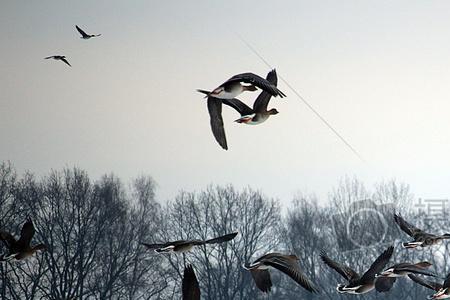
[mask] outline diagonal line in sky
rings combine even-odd
[[[291,91],[295,93],[300,100],[324,123],[357,157],[363,162],[365,162],[364,158],[360,155],[358,151],[335,129],[318,111],[291,86],[282,76],[278,75],[279,78],[288,86]],[[239,33],[235,32],[235,33],[244,44],[257,56],[261,59],[263,63],[273,70],[273,68],[258,52],[255,48],[246,41]]]

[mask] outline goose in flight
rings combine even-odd
[[[326,253],[323,250],[320,256],[323,262],[329,267],[333,269],[337,272],[348,281],[348,284],[339,284],[336,289],[339,293],[356,294],[363,294],[369,292],[375,288],[375,275],[379,273],[383,270],[390,259],[393,253],[394,248],[395,247],[391,246],[383,252],[372,264],[368,270],[361,276],[355,271],[348,266],[342,265],[328,257]]]
[[[443,284],[441,284],[437,282],[427,280],[412,274],[408,275],[410,279],[419,284],[430,289],[434,290],[436,292],[433,295],[428,297],[428,299],[449,299],[450,297],[450,273],[449,273],[446,278]]]
[[[255,260],[253,263],[247,263],[243,265],[243,268],[250,271],[256,285],[262,292],[267,293],[271,291],[272,283],[269,271],[269,267],[277,269],[290,277],[305,289],[312,293],[317,293],[318,291],[312,282],[306,277],[298,264],[298,257],[295,255],[286,255],[278,253],[268,253]]]
[[[68,65],[71,66],[69,62],[67,61],[66,56],[58,55],[55,55],[51,56],[45,57],[45,59],[51,59],[58,60],[62,61]]]
[[[182,300],[200,300],[200,291],[199,284],[194,271],[193,267],[191,265],[187,265],[184,270],[184,274],[182,282]]]
[[[87,39],[85,40],[95,37],[101,36],[101,34],[92,35],[88,34],[84,31],[77,25],[75,26],[77,30],[81,35],[80,39],[81,38],[84,39]]]
[[[207,95],[204,97],[211,97],[221,99],[232,99],[239,95],[245,91],[256,91],[258,87],[276,97],[276,96],[285,97],[286,95],[282,92],[273,84],[267,80],[255,74],[251,73],[244,73],[233,76],[229,79],[211,92],[203,90],[196,90]],[[250,85],[244,85],[241,83],[246,83]]]
[[[394,214],[394,219],[397,224],[400,228],[403,231],[413,238],[414,241],[401,243],[403,247],[409,249],[420,247],[426,247],[434,245],[441,243],[445,239],[450,239],[450,234],[448,233],[441,235],[436,235],[428,233],[412,225],[406,221],[398,214]]]
[[[8,261],[12,259],[21,260],[31,256],[39,250],[46,250],[47,248],[44,244],[40,244],[33,246],[30,245],[32,239],[35,233],[35,229],[32,220],[28,219],[23,226],[21,230],[21,234],[18,240],[12,235],[6,231],[0,230],[0,241],[2,241],[8,250],[9,252],[7,256],[3,255],[0,256],[0,261]]]
[[[386,292],[390,290],[395,282],[397,278],[409,276],[407,275],[411,274],[419,274],[429,276],[434,276],[436,275],[426,269],[433,265],[429,262],[423,261],[415,264],[409,263],[399,263],[392,266],[388,268],[384,271],[376,275],[375,287],[378,292]]]
[[[150,250],[153,250],[158,253],[163,253],[172,252],[181,253],[189,251],[195,246],[199,246],[201,245],[221,243],[229,241],[235,238],[238,232],[234,232],[226,235],[207,240],[181,240],[164,243],[157,243],[155,244],[141,243],[145,246]]]
[[[250,125],[255,125],[263,123],[265,121],[272,115],[278,114],[278,111],[274,108],[267,110],[268,104],[272,96],[271,94],[263,90],[260,94],[256,99],[253,105],[253,108],[251,108],[241,101],[235,98],[231,99],[223,99],[222,103],[227,105],[233,108],[240,113],[241,117],[234,122],[242,123]],[[275,86],[277,86],[277,75],[275,69],[268,73],[267,77],[266,77],[269,82]]]
[[[259,95],[255,101],[252,109],[236,98],[230,99],[220,99],[210,96],[211,92],[200,90],[198,91],[207,95],[207,105],[210,118],[210,123],[211,129],[216,140],[222,148],[226,150],[228,149],[222,114],[222,103],[227,105],[237,110],[242,115],[236,122],[254,125],[259,124],[267,120],[270,116],[279,113],[275,108],[267,111],[267,107],[272,94],[264,90]],[[277,75],[275,69],[267,73],[267,81],[276,87],[277,85]]]

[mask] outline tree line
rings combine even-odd
[[[28,173],[19,176],[10,162],[0,163],[0,228],[19,236],[21,226],[29,216],[36,226],[35,243],[40,242],[47,244],[48,250],[23,261],[0,263],[0,299],[43,299],[58,300],[91,299],[105,300],[110,299],[180,299],[182,272],[187,263],[193,265],[200,283],[202,299],[221,300],[238,299],[346,299],[350,296],[338,294],[335,288],[343,279],[323,264],[319,257],[321,250],[326,250],[328,255],[360,271],[365,270],[388,244],[397,246],[392,260],[413,262],[427,260],[433,264],[432,270],[443,278],[448,272],[449,245],[418,251],[401,249],[399,243],[408,239],[393,223],[392,213],[397,210],[423,228],[440,232],[450,227],[450,221],[424,222],[424,213],[414,209],[415,199],[407,185],[391,181],[379,183],[369,189],[357,179],[345,178],[329,193],[328,199],[319,199],[315,196],[298,193],[287,207],[282,207],[279,200],[268,198],[260,191],[249,188],[238,190],[231,185],[223,186],[210,185],[200,192],[180,191],[174,199],[161,204],[155,197],[156,183],[150,176],[140,176],[127,185],[112,173],[93,181],[84,170],[77,168],[66,168],[41,177]],[[279,272],[272,271],[273,290],[267,296],[256,288],[249,272],[241,266],[265,253],[273,251],[296,254],[305,273],[320,289],[320,295],[311,295]],[[238,236],[232,241],[212,246],[202,246],[192,252],[179,255],[157,254],[146,249],[140,242],[160,242],[183,239],[206,239],[238,230]],[[389,294],[371,293],[364,295],[364,299],[425,299],[429,291],[405,279],[399,279]],[[1,253],[7,250],[0,244]]]

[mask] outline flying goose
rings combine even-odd
[[[241,101],[235,98],[231,99],[223,99],[222,103],[227,105],[233,108],[240,113],[241,117],[234,122],[242,123],[250,125],[255,125],[263,123],[265,121],[272,115],[278,114],[278,111],[274,108],[267,110],[268,104],[272,96],[271,94],[263,90],[260,94],[256,99],[253,105],[253,108],[251,108]],[[267,81],[277,87],[277,77],[276,70],[274,69],[268,73],[267,77]]]
[[[242,116],[236,122],[255,125],[263,122],[268,119],[270,115],[273,115],[279,113],[275,108],[267,111],[267,107],[272,94],[264,90],[263,90],[255,101],[252,109],[238,99],[235,98],[231,99],[219,99],[211,96],[207,96],[207,105],[210,117],[210,121],[211,129],[216,140],[222,148],[226,150],[228,149],[222,114],[222,103],[227,105],[233,108],[239,112]],[[267,81],[276,86],[277,84],[277,75],[275,69],[267,73]],[[200,90],[198,91],[207,95],[211,95],[211,92]]]
[[[318,291],[314,285],[303,273],[298,264],[298,257],[295,255],[286,255],[278,253],[268,253],[257,259],[251,264],[247,263],[243,265],[243,269],[249,270],[254,280],[256,285],[261,291],[266,293],[270,292],[272,285],[270,274],[268,270],[269,267],[275,268],[289,276],[305,289],[312,293],[317,293]]]
[[[378,292],[386,292],[390,290],[395,282],[397,278],[406,276],[410,274],[420,274],[428,276],[435,276],[432,272],[425,270],[433,265],[431,263],[424,261],[415,264],[409,263],[399,263],[392,266],[388,268],[384,271],[376,275],[375,287]]]
[[[425,232],[410,224],[406,221],[398,214],[394,214],[394,219],[402,231],[403,231],[413,238],[413,242],[408,242],[402,243],[403,247],[408,249],[420,247],[425,247],[434,245],[439,244],[442,240],[446,239],[450,239],[450,234],[448,233],[441,235],[436,235]]]
[[[21,260],[31,256],[38,250],[46,250],[47,248],[44,244],[40,244],[33,246],[30,245],[32,239],[35,233],[35,229],[32,220],[28,219],[23,226],[21,230],[21,234],[19,239],[17,240],[9,233],[0,229],[0,239],[4,244],[9,251],[8,255],[6,257],[4,254],[0,256],[0,261],[8,261],[12,259]]]
[[[67,61],[66,56],[58,55],[52,55],[54,56],[50,56],[43,58],[46,59],[51,59],[51,58],[55,60],[59,60],[62,61],[68,65],[71,66],[69,62]]]
[[[419,284],[430,289],[434,290],[436,293],[431,296],[428,297],[428,299],[449,299],[450,297],[450,273],[449,273],[446,278],[443,284],[442,284],[424,279],[412,274],[408,275],[410,279]]]
[[[180,253],[189,251],[195,246],[220,243],[226,242],[232,240],[239,232],[235,232],[226,235],[207,240],[181,240],[170,242],[153,244],[141,243],[149,249],[159,253],[176,252],[180,252]]]
[[[200,290],[198,281],[195,274],[194,270],[191,265],[187,265],[184,270],[184,274],[182,284],[182,300],[199,300],[200,298]]]
[[[270,82],[263,78],[255,74],[251,73],[244,73],[233,76],[211,92],[203,90],[196,90],[207,95],[204,97],[211,97],[221,99],[232,99],[239,95],[245,91],[256,91],[258,87],[268,92],[273,96],[285,97],[286,95],[282,92],[274,85]],[[251,85],[242,85],[242,83],[247,83]]]
[[[415,263],[416,264],[408,263],[399,263],[392,266],[388,268],[384,271],[377,275],[376,277],[402,277],[406,276],[410,274],[418,274],[430,276],[435,276],[432,272],[425,270],[428,268],[433,265],[431,263],[424,261],[423,262]]]
[[[76,24],[76,28],[78,32],[82,35],[80,38],[88,40],[86,39],[89,39],[95,37],[101,36],[101,34],[92,35],[88,34],[84,31],[77,25]]]
[[[367,271],[361,276],[351,268],[347,266],[342,265],[334,261],[327,256],[326,252],[322,251],[320,256],[323,262],[329,267],[333,269],[346,279],[348,282],[348,284],[339,284],[336,289],[339,293],[356,294],[363,294],[369,292],[375,288],[375,275],[383,270],[390,259],[393,253],[394,247],[390,246],[375,260]]]

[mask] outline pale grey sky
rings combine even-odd
[[[287,203],[298,190],[316,193],[323,198],[344,175],[356,176],[369,184],[391,177],[409,184],[417,197],[449,198],[450,194],[448,181],[450,173],[450,117],[450,2],[445,1],[161,1],[3,1],[0,8],[0,33],[2,40],[0,51],[0,159],[12,161],[19,171],[27,170],[46,175],[50,170],[75,165],[87,170],[93,178],[112,171],[125,180],[144,174],[151,174],[159,185],[158,197],[163,201],[174,196],[180,189],[199,190],[212,183],[254,187]],[[236,31],[246,39],[360,152],[368,163],[363,163],[316,118],[281,81],[278,87],[289,96],[284,99],[273,99],[268,107],[275,107],[281,112],[260,126],[247,126],[234,123],[237,113],[228,108],[223,112],[230,151],[223,151],[216,143],[210,131],[205,101],[195,88],[212,89],[234,74],[250,71],[264,76],[270,70],[237,38]],[[102,37],[86,41],[79,38],[75,23],[90,33],[102,33]],[[73,67],[43,57],[55,54],[65,54]],[[240,98],[250,104],[258,93],[248,93]]]

